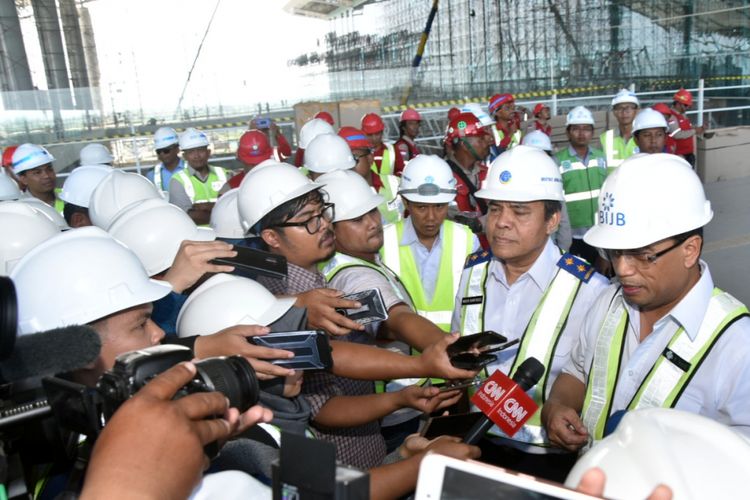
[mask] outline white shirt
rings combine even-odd
[[[735,428],[750,438],[750,318],[744,317],[733,323],[719,339],[696,372],[674,408],[703,415]],[[714,286],[707,264],[701,260],[701,278],[682,300],[666,315],[654,324],[652,332],[640,343],[640,319],[638,310],[625,302],[629,319],[620,371],[611,410],[613,412],[626,409],[644,379],[679,327],[682,326],[691,339],[695,338],[705,314]],[[592,309],[584,324],[581,336],[564,371],[585,383],[592,362],[594,345],[615,288],[602,295]]]

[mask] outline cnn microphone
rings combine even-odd
[[[512,378],[514,384],[513,389],[518,388],[524,393],[537,384],[542,377],[545,371],[544,365],[534,357],[530,357],[521,363]],[[478,421],[468,432],[464,437],[463,442],[469,444],[474,445],[493,427],[494,423],[488,416],[487,411],[483,410],[483,414]],[[477,393],[484,390],[488,384],[493,382],[490,376],[478,390]],[[507,377],[502,377],[507,381]]]

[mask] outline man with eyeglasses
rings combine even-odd
[[[617,122],[617,127],[608,130],[601,134],[600,141],[605,154],[607,165],[610,171],[616,168],[626,159],[635,154],[637,146],[632,135],[633,122],[636,116],[639,106],[639,101],[635,93],[627,89],[621,89],[615,96],[612,101],[612,110]]]
[[[584,237],[590,245],[605,249],[618,279],[596,302],[586,316],[577,345],[571,352],[570,360],[555,383],[542,411],[542,420],[553,444],[572,451],[599,441],[618,420],[622,412],[653,407],[674,408],[707,416],[750,436],[750,320],[746,307],[730,295],[715,287],[707,264],[700,259],[703,243],[703,228],[713,217],[710,202],[706,200],[702,185],[688,163],[674,154],[638,155],[626,161],[605,181],[600,198],[597,223]]]
[[[168,193],[169,189],[170,181],[173,175],[185,169],[184,160],[179,155],[178,134],[173,128],[167,127],[161,127],[154,133],[154,141],[155,151],[160,162],[151,170],[145,176],[163,193]]]

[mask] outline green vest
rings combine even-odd
[[[190,175],[187,168],[173,175],[173,178],[177,180],[183,187],[187,195],[190,199],[192,203],[198,203],[215,202],[218,198],[218,192],[224,185],[228,179],[227,171],[221,167],[209,166],[209,175],[205,182],[202,181],[194,175]]]
[[[604,152],[607,165],[610,172],[620,165],[626,159],[636,153],[637,146],[632,135],[626,143],[622,136],[615,136],[614,129],[609,129],[600,135],[600,141]]]
[[[55,188],[54,191],[55,195],[55,199],[54,208],[58,213],[63,214],[65,202],[58,196],[61,194],[62,190],[61,188]]]
[[[455,298],[464,264],[471,251],[474,237],[472,231],[466,226],[447,220],[443,222],[441,255],[437,280],[431,302],[428,301],[410,244],[401,246],[404,226],[404,220],[384,227],[384,244],[381,250],[381,256],[385,265],[397,275],[413,300],[418,314],[433,322],[445,332],[450,332],[451,321]]]
[[[739,316],[748,315],[748,309],[739,301],[727,293],[715,288],[697,335],[693,341],[682,327],[675,332],[668,344],[668,348],[662,353],[645,378],[628,406],[628,410],[657,407],[674,408],[677,402],[698,368],[719,338]],[[582,413],[582,419],[594,441],[601,440],[615,394],[629,320],[623,297],[617,290],[603,321],[593,349],[594,354],[588,377]],[[686,362],[681,367],[671,361],[675,356]]]
[[[589,158],[586,165],[570,153],[569,148],[565,148],[555,155],[559,165],[571,228],[587,228],[594,225],[598,207],[598,198],[600,190],[608,173],[605,160],[601,151],[594,149],[589,149]]]

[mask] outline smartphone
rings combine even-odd
[[[535,500],[540,499],[563,500],[592,500],[596,498],[565,487],[558,483],[554,483],[531,476],[510,471],[473,460],[461,460],[437,454],[427,454],[421,462],[415,496],[415,500],[454,500],[472,498],[480,498],[484,500],[505,499]]]
[[[471,412],[445,416],[431,417],[420,431],[420,435],[428,439],[433,439],[439,436],[448,435],[462,438],[484,414],[481,412]]]
[[[440,392],[444,392],[461,389],[464,389],[472,387],[479,387],[483,382],[485,380],[479,377],[475,377],[474,379],[462,380],[457,381],[443,384],[444,385],[435,385],[440,388]]]
[[[230,265],[235,266],[235,271],[231,274],[236,274],[244,276],[256,277],[259,275],[263,275],[274,278],[286,278],[288,267],[286,257],[261,250],[235,245],[232,247],[238,254],[234,257],[229,257],[213,259],[210,263]]]
[[[330,370],[333,364],[330,345],[326,333],[319,330],[279,332],[258,336],[249,337],[248,341],[259,346],[286,350],[294,353],[294,358],[271,360],[273,364],[296,370],[314,370],[319,369]]]
[[[370,289],[342,296],[341,298],[354,301],[360,302],[361,307],[356,309],[337,309],[337,312],[347,317],[360,324],[365,325],[373,322],[386,320],[388,316],[380,289]]]
[[[465,353],[469,353],[480,354],[494,348],[502,345],[508,342],[506,337],[494,331],[485,331],[461,337],[455,342],[447,347],[447,353],[450,357]]]

